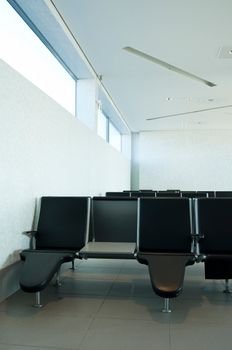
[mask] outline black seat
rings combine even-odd
[[[181,197],[191,198],[195,198],[208,197],[208,196],[207,192],[199,191],[182,191],[181,193]]]
[[[135,254],[137,231],[137,198],[131,198],[93,197],[92,202],[91,217],[92,229],[92,236],[89,237],[89,242],[80,252],[81,256],[85,258],[113,258],[128,259],[135,258],[134,254]]]
[[[214,191],[198,191],[196,192],[196,196],[197,198],[208,197],[206,198],[210,197],[214,197],[214,193],[215,195]]]
[[[195,203],[197,215],[196,216],[196,225],[198,233],[204,236],[200,246],[201,254],[205,255],[204,264],[205,262],[205,279],[223,279],[227,280],[232,278],[232,198],[202,198],[196,200]]]
[[[154,191],[148,192],[150,191],[131,191],[131,197],[137,198],[146,197],[154,197],[152,198],[156,197],[156,192]]]
[[[39,292],[45,288],[64,262],[72,261],[77,257],[77,253],[85,244],[86,236],[88,228],[90,201],[90,197],[42,197],[41,201],[41,205],[37,231],[27,232],[34,235],[35,243],[35,249],[24,250],[21,254],[21,259],[24,261],[19,282],[21,289],[27,292]]]
[[[196,191],[182,191],[181,193],[181,197],[191,198],[195,198],[196,196]]]
[[[232,191],[216,191],[215,194],[216,197],[224,197],[222,198],[227,197],[232,197]]]
[[[123,191],[121,192],[106,192],[106,197],[130,197],[130,191]]]
[[[215,195],[215,191],[197,191],[198,194],[205,193],[206,193],[206,198],[207,197],[213,197],[214,199]],[[204,197],[205,197],[205,196],[201,196]]]
[[[185,268],[186,265],[193,264],[195,259],[194,255],[191,251],[191,221],[190,217],[191,213],[191,200],[184,198],[140,198],[138,206],[139,219],[138,224],[138,248],[137,258],[139,262],[144,263],[148,265],[152,286],[156,294],[167,299],[175,297],[182,291]],[[167,306],[164,311],[169,311]]]
[[[168,189],[165,191],[169,192],[173,192],[178,193],[182,192],[178,189]]]
[[[157,191],[156,196],[157,197],[169,197],[167,198],[176,197],[180,197],[180,192],[168,191]]]
[[[38,292],[42,290],[46,287],[60,267],[63,263],[72,261],[76,256],[75,252],[68,252],[60,251],[62,252],[48,250],[48,251],[43,250],[39,251],[31,250],[24,250],[21,254],[21,258],[24,262],[20,278],[20,286],[23,291],[33,293]]]

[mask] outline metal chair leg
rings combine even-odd
[[[231,292],[229,288],[229,279],[226,279],[225,282],[225,288],[223,292],[226,294],[230,294]]]
[[[56,274],[56,279],[54,283],[54,286],[59,287],[62,285],[60,281],[60,269],[59,269]]]
[[[164,307],[162,311],[164,313],[171,313],[170,304],[170,299],[169,298],[165,298],[164,301]]]
[[[36,304],[35,302],[34,307],[39,308],[40,308],[44,305],[41,304],[41,296],[40,292],[36,292]]]
[[[74,259],[72,261],[72,267],[69,269],[75,270]]]

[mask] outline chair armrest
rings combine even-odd
[[[36,249],[36,241],[37,231],[32,230],[30,231],[24,231],[23,234],[27,236],[30,240],[29,246],[30,244],[30,249]]]
[[[25,231],[22,233],[31,238],[36,236],[37,231],[32,231],[34,230],[30,231]]]
[[[36,238],[37,231],[24,231],[23,234],[30,238]]]

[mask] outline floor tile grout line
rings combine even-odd
[[[86,338],[89,330],[93,323],[97,318],[97,316],[99,313],[99,312],[105,303],[108,298],[111,291],[115,282],[120,274],[123,268],[123,262],[118,272],[115,276],[115,277],[112,282],[110,287],[109,288],[107,293],[104,297],[103,301],[102,302],[99,306],[99,307],[92,319],[80,343],[80,345],[81,347]]]
[[[93,316],[83,336],[78,346],[81,348],[81,347],[85,340],[90,329],[92,325],[95,320],[95,316]]]
[[[31,348],[36,350],[37,349],[42,349],[40,348],[55,350],[80,350],[80,348],[75,348],[65,347],[50,346],[46,345],[46,346],[36,345],[21,344],[15,343],[4,343],[0,342],[0,345],[9,346],[16,346],[20,347],[24,350],[26,350],[26,348]]]
[[[123,263],[122,263],[120,268],[117,274],[115,274],[115,277],[112,282],[111,286],[110,286],[104,300],[105,303],[105,301],[109,296],[117,279],[121,272],[123,268]]]
[[[86,338],[89,331],[93,323],[97,318],[98,317],[96,317],[102,307],[105,302],[106,298],[106,297],[105,295],[102,301],[97,310],[93,316],[90,322],[84,335],[83,336],[83,337],[79,345],[81,347]]]
[[[86,331],[79,345],[81,347],[84,342],[91,327],[93,323],[97,318],[97,315],[104,304],[114,284],[117,278],[120,273],[122,268],[120,268],[119,272],[113,280],[110,287],[109,287],[108,291],[104,297],[96,312],[92,318],[89,325],[88,326]]]
[[[172,346],[171,331],[171,317],[169,317],[169,350],[172,350]]]

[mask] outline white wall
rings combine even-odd
[[[133,164],[139,164],[139,169],[133,166],[134,173],[133,177],[139,179],[136,184],[138,188],[158,189],[163,190],[170,189],[193,190],[232,190],[232,129],[227,130],[193,130],[171,131],[141,132],[138,139],[136,139],[138,152],[133,160]]]
[[[22,235],[22,231],[31,229],[35,204],[35,199],[45,195],[96,195],[103,194],[108,190],[122,190],[130,187],[130,161],[114,149],[60,106],[6,64],[0,60],[0,190],[0,268],[5,267],[18,260],[18,251],[28,246],[28,239]]]

